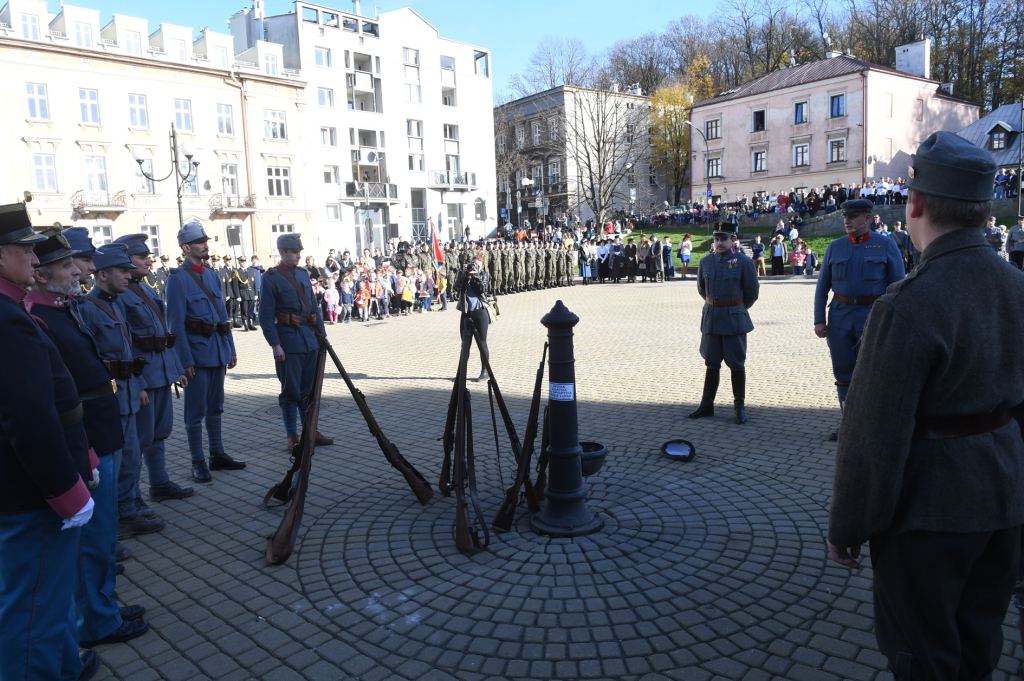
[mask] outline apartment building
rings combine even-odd
[[[305,140],[306,167],[302,180],[308,189],[317,232],[335,248],[379,248],[389,238],[426,239],[428,219],[434,222],[442,239],[456,239],[468,227],[472,236],[481,236],[496,229],[490,51],[444,38],[412,8],[365,17],[356,1],[350,11],[297,1],[292,12],[266,17],[262,0],[255,0],[250,7],[232,16],[229,21],[236,52],[281,45],[284,67],[299,69],[307,83],[304,100],[309,131]]]
[[[204,30],[196,38],[190,28],[161,24],[151,33],[146,19],[115,15],[104,23],[96,10],[63,5],[59,14],[50,14],[44,0],[9,0],[0,10],[0,67],[9,86],[0,106],[8,147],[0,172],[3,203],[21,200],[26,190],[34,196],[30,206],[35,225],[87,226],[98,245],[130,233],[148,233],[152,249],[158,254],[179,255],[175,236],[180,228],[176,186],[172,163],[169,135],[173,124],[180,149],[190,148],[199,167],[182,182],[183,220],[200,219],[213,239],[214,254],[270,254],[278,232],[301,231],[312,249],[317,245],[314,222],[308,212],[303,180],[296,178],[304,164],[305,86],[296,70],[284,71],[280,45],[236,55],[231,36]]]
[[[952,95],[950,85],[929,79],[930,42],[926,40],[897,48],[897,69],[870,63],[833,51],[826,59],[779,70],[692,106],[691,150],[692,156],[691,199],[705,201],[709,184],[713,201],[731,201],[763,192],[818,189],[827,184],[864,183],[883,177],[905,178],[911,155],[925,138],[939,130],[957,131],[979,119],[980,104]]]

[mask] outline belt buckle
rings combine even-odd
[[[117,384],[115,379],[111,379],[110,381],[112,389],[112,394],[116,394],[118,389]]]

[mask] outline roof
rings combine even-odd
[[[1019,151],[1022,135],[1020,134],[1021,102],[1002,105],[977,121],[957,132],[957,134],[978,147],[988,149],[992,154],[998,166],[1017,165],[1019,158]],[[989,135],[991,131],[998,124],[1002,126],[1009,131],[1019,134],[1008,135],[1008,144],[1005,149],[993,151],[989,148]]]
[[[891,74],[926,82],[936,82],[899,71],[893,68],[870,63],[847,55],[843,55],[821,60],[798,66],[778,70],[748,82],[732,90],[727,91],[693,105],[694,108],[701,107],[828,79],[862,72],[868,70]],[[977,105],[976,103],[939,91],[944,98]]]

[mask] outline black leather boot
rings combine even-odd
[[[714,402],[720,382],[720,367],[707,367],[703,392],[701,402],[697,409],[688,414],[688,418],[694,419],[704,417],[714,416]]]
[[[747,420],[744,408],[745,398],[745,368],[731,371],[731,376],[734,398],[735,423],[739,424],[744,424]]]

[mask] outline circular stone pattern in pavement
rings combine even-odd
[[[525,505],[518,509],[514,531],[493,535],[488,550],[465,556],[453,546],[454,499],[439,495],[422,508],[398,477],[391,489],[360,492],[344,499],[306,531],[297,565],[303,589],[319,609],[354,637],[391,652],[377,661],[404,674],[418,663],[448,671],[462,670],[514,677],[537,673],[536,664],[550,663],[557,676],[614,675],[613,659],[626,660],[622,674],[676,668],[762,645],[815,617],[840,585],[820,583],[826,563],[823,536],[828,514],[813,501],[778,482],[738,466],[706,459],[686,465],[667,463],[655,451],[616,459],[589,480],[589,507],[605,519],[603,531],[572,539],[549,539],[532,532]],[[486,518],[491,519],[500,501],[500,488],[480,486]]]

